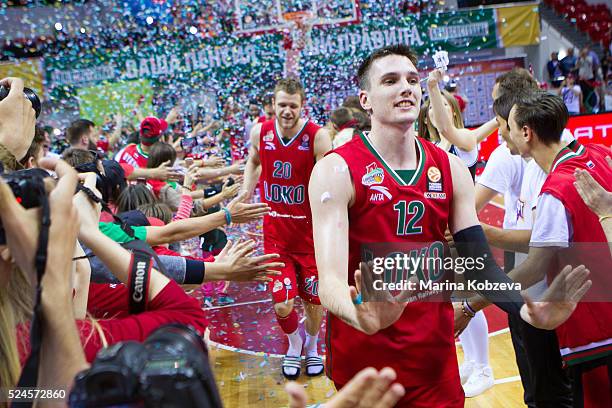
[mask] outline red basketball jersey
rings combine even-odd
[[[557,328],[557,333],[562,357],[567,364],[577,363],[612,353],[612,303],[601,301],[609,299],[612,265],[612,261],[605,234],[597,216],[586,205],[574,187],[574,170],[578,168],[586,170],[608,191],[612,191],[612,171],[604,159],[611,154],[609,148],[599,145],[591,144],[584,146],[575,141],[560,152],[554,162],[541,190],[541,194],[549,193],[561,202],[571,218],[570,229],[573,233],[570,239],[570,249],[563,250],[549,270],[549,280],[567,264],[575,266],[582,264],[590,269],[593,284],[585,298],[586,302],[580,302],[572,315],[564,324]],[[599,302],[589,301],[589,297]],[[539,217],[546,214],[538,214]]]
[[[130,165],[136,168],[147,168],[148,154],[144,152],[138,144],[129,144],[119,151],[115,156],[115,160],[121,164],[125,163]]]
[[[264,242],[267,250],[279,250],[306,253],[314,253],[314,246],[312,232],[312,219],[308,194],[308,184],[315,161],[314,151],[315,135],[321,127],[307,120],[302,129],[289,141],[283,140],[276,128],[276,120],[271,120],[263,123],[261,128],[259,153],[261,165],[260,185],[262,201],[268,204],[271,208],[270,214],[264,217]]]
[[[405,182],[389,167],[372,146],[366,135],[360,135],[332,152],[342,157],[348,166],[355,190],[355,202],[349,209],[349,259],[348,268],[349,284],[354,284],[354,273],[360,261],[361,245],[365,243],[445,243],[444,235],[450,216],[452,197],[452,179],[448,154],[431,143],[420,138],[415,138],[418,160],[416,171],[409,182]],[[370,336],[355,329],[328,312],[327,329],[327,375],[337,383],[345,384],[361,369],[372,366],[378,369],[388,366],[393,368],[398,374],[398,382],[408,387],[447,381],[459,381],[453,329],[453,309],[450,302],[414,302],[408,304],[399,320],[391,326]]]

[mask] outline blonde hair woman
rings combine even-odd
[[[419,114],[419,118],[417,123],[419,136],[433,142],[437,143],[439,147],[459,157],[466,165],[474,179],[476,165],[478,160],[477,141],[475,135],[464,128],[464,124],[460,109],[456,99],[448,92],[444,90],[440,90],[436,82],[434,87],[430,87],[429,99],[425,103]]]

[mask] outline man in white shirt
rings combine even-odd
[[[484,230],[491,245],[505,249],[504,269],[507,273],[526,259],[533,220],[533,214],[540,190],[546,175],[534,160],[526,161],[521,157],[517,148],[509,138],[508,115],[517,98],[524,94],[519,91],[504,93],[495,100],[494,109],[499,125],[499,132],[507,142],[496,149],[492,155],[476,187],[476,203],[478,211],[490,200],[490,189],[504,195],[505,213],[503,229],[485,226]],[[524,402],[530,407],[572,407],[571,386],[568,376],[562,369],[556,334],[552,331],[537,329],[509,315],[509,327],[524,390]],[[545,281],[532,287],[529,291],[540,291],[545,288]]]

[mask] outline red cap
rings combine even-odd
[[[151,144],[155,143],[156,139],[168,128],[168,123],[164,119],[160,119],[155,117],[147,117],[140,123],[140,130],[141,140],[143,144]]]

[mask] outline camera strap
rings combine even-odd
[[[145,312],[148,300],[149,286],[150,272],[152,268],[152,257],[145,251],[134,249],[132,255],[130,266],[128,282],[129,296],[129,310],[130,314],[136,314]]]
[[[35,261],[35,267],[37,275],[37,281],[35,303],[30,329],[30,354],[27,359],[18,382],[17,387],[36,387],[38,378],[40,354],[43,333],[42,328],[42,317],[41,296],[42,292],[41,281],[45,271],[49,236],[49,230],[51,223],[49,202],[43,184],[37,188],[37,193],[41,199],[42,218]],[[31,407],[33,402],[15,402],[10,406],[15,407]]]

